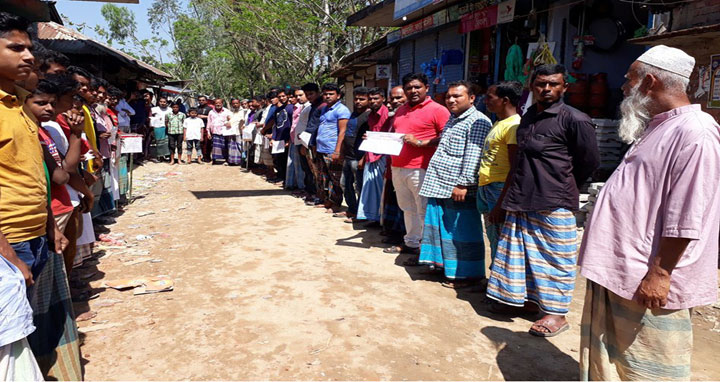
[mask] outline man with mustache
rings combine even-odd
[[[488,281],[487,296],[497,301],[491,307],[492,312],[515,314],[525,311],[536,312],[538,308],[544,315],[531,326],[530,334],[543,337],[554,336],[570,328],[564,316],[569,312],[576,274],[577,248],[577,228],[574,214],[579,204],[579,188],[599,165],[599,154],[593,125],[589,116],[563,103],[562,98],[567,88],[565,67],[561,65],[540,65],[532,74],[530,84],[535,102],[522,118],[516,133],[518,151],[502,206],[507,213]]]
[[[720,127],[711,116],[689,101],[686,91],[695,63],[694,59],[681,50],[661,45],[652,48],[640,56],[629,68],[623,88],[625,98],[621,106],[622,117],[619,129],[620,137],[633,145],[599,194],[595,209],[586,226],[580,253],[581,274],[588,279],[582,323],[580,366],[582,379],[599,380],[631,379],[636,380],[690,380],[692,337],[691,308],[715,303],[717,295],[718,236],[720,225]]]

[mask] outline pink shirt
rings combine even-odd
[[[208,119],[207,128],[210,129],[211,134],[222,135],[226,125],[229,124],[229,119],[231,115],[230,111],[224,108],[219,113],[213,108],[208,115]]]
[[[650,122],[641,140],[630,148],[623,161],[601,190],[595,207],[586,227],[580,251],[579,263],[582,275],[625,299],[632,300],[641,281],[647,272],[650,259],[656,256],[661,237],[686,238],[692,240],[671,275],[671,284],[666,309],[682,309],[715,303],[717,295],[718,240],[720,227],[720,127],[709,114],[702,112],[699,105],[689,105],[656,115]]]
[[[412,134],[416,139],[421,140],[433,139],[439,136],[450,116],[448,109],[434,101],[430,97],[426,97],[426,100],[416,106],[411,106],[407,103],[399,107],[395,113],[393,126],[394,132],[404,134]],[[427,169],[429,163],[437,147],[416,147],[406,143],[403,147],[399,155],[392,157],[392,165],[396,167],[407,168],[418,168]]]
[[[368,125],[369,131],[378,132],[385,132],[389,131],[391,127],[392,121],[389,117],[389,110],[385,105],[381,105],[380,109],[377,112],[373,111],[369,114],[368,119]],[[370,163],[374,162],[382,158],[384,155],[367,152],[367,162]]]
[[[293,111],[291,127],[290,133],[290,137],[291,143],[295,144],[296,130],[296,129],[301,113],[305,106],[304,104],[297,103],[294,107]]]

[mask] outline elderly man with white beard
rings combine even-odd
[[[582,380],[690,380],[692,343],[691,308],[714,303],[717,296],[718,237],[720,225],[720,128],[711,116],[701,111],[701,107],[690,103],[686,91],[695,60],[681,50],[660,45],[652,48],[639,57],[629,68],[623,88],[625,99],[621,105],[622,117],[619,129],[620,136],[633,145],[600,193],[593,214],[587,223],[580,253],[581,274],[588,279],[582,322],[580,368]]]

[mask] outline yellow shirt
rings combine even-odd
[[[0,90],[0,230],[11,244],[33,239],[45,235],[47,219],[47,185],[43,161],[43,154],[38,135],[38,125],[33,116],[22,108],[28,92],[16,86],[17,97]]]
[[[483,186],[495,182],[505,182],[507,176],[511,168],[507,145],[517,145],[516,131],[521,119],[520,115],[516,114],[503,120],[496,122],[488,134],[485,140],[479,173],[478,185]]]
[[[96,156],[100,155],[98,150],[95,129],[91,113],[89,107],[83,104],[84,122],[84,132],[93,152]],[[90,173],[95,173],[99,169],[95,160],[91,158],[88,162],[88,169]]]

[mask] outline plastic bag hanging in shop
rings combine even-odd
[[[506,69],[504,75],[504,81],[516,81],[524,83],[526,76],[524,76],[522,68],[523,64],[523,55],[522,50],[519,45],[515,44],[509,48],[506,58]]]

